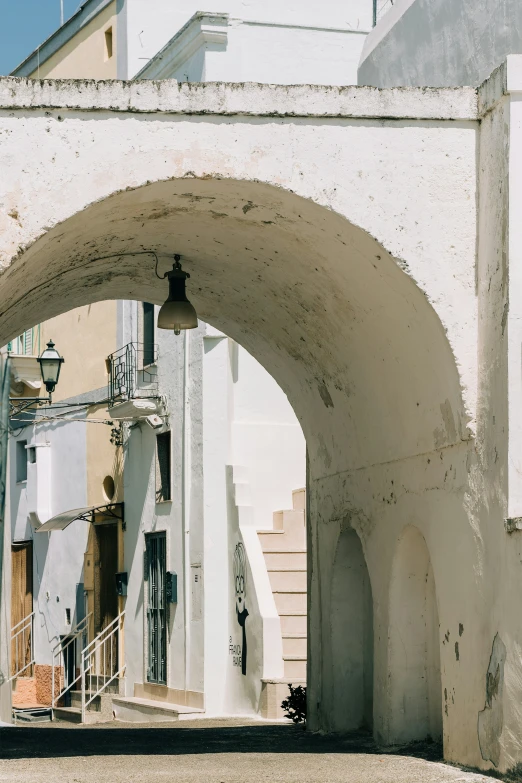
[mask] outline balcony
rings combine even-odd
[[[142,418],[160,413],[161,409],[161,403],[158,390],[157,367],[157,346],[152,344],[145,344],[132,342],[107,357],[107,366],[109,378],[108,394],[109,402],[109,413],[113,419],[133,419]]]

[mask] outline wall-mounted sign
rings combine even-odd
[[[242,674],[246,676],[247,656],[247,650],[246,631],[245,624],[249,613],[246,607],[246,594],[247,590],[246,575],[246,555],[243,543],[239,542],[235,547],[233,566],[236,603],[236,614],[238,623],[242,630],[242,642],[240,655],[235,657],[239,657],[241,666]]]
[[[229,654],[232,658],[233,667],[234,666],[242,667],[242,649],[240,644],[234,644],[231,635],[229,638]]]

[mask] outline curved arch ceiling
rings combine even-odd
[[[92,260],[113,253],[151,249],[161,254],[160,272],[167,271],[171,262],[165,255],[180,253],[191,276],[187,291],[201,318],[233,337],[260,361],[287,393],[307,436],[313,474],[320,476],[421,453],[459,441],[466,433],[457,366],[439,320],[423,294],[377,241],[342,217],[292,193],[256,182],[219,179],[179,179],[154,183],[116,194],[91,206],[49,231],[16,260],[2,278],[1,339],[5,341],[25,328],[77,306],[105,299],[140,299],[161,304],[167,296],[167,283],[155,278],[153,257],[141,256]]]

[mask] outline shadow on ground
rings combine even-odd
[[[284,724],[212,727],[187,727],[177,724],[172,727],[133,727],[126,724],[110,724],[103,727],[95,726],[77,728],[35,727],[0,728],[0,759],[60,758],[71,757],[141,755],[145,756],[237,753],[304,754],[310,753],[383,754],[383,749],[377,747],[370,733],[358,732],[341,737],[316,735],[305,732],[300,726]],[[431,761],[442,761],[442,746],[432,742],[422,742],[385,750],[386,754],[410,756]]]

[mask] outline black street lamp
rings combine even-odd
[[[54,342],[50,340],[46,348],[37,360],[39,362],[43,381],[47,391],[51,395],[54,391],[59,379],[60,371],[64,360],[55,348]]]
[[[43,382],[49,395],[48,397],[10,397],[10,415],[15,416],[32,407],[48,404],[52,405],[52,396],[58,381],[62,364],[64,360],[55,348],[55,345],[51,339],[47,345],[46,349],[42,352],[41,356],[37,358],[37,362],[39,363]]]

